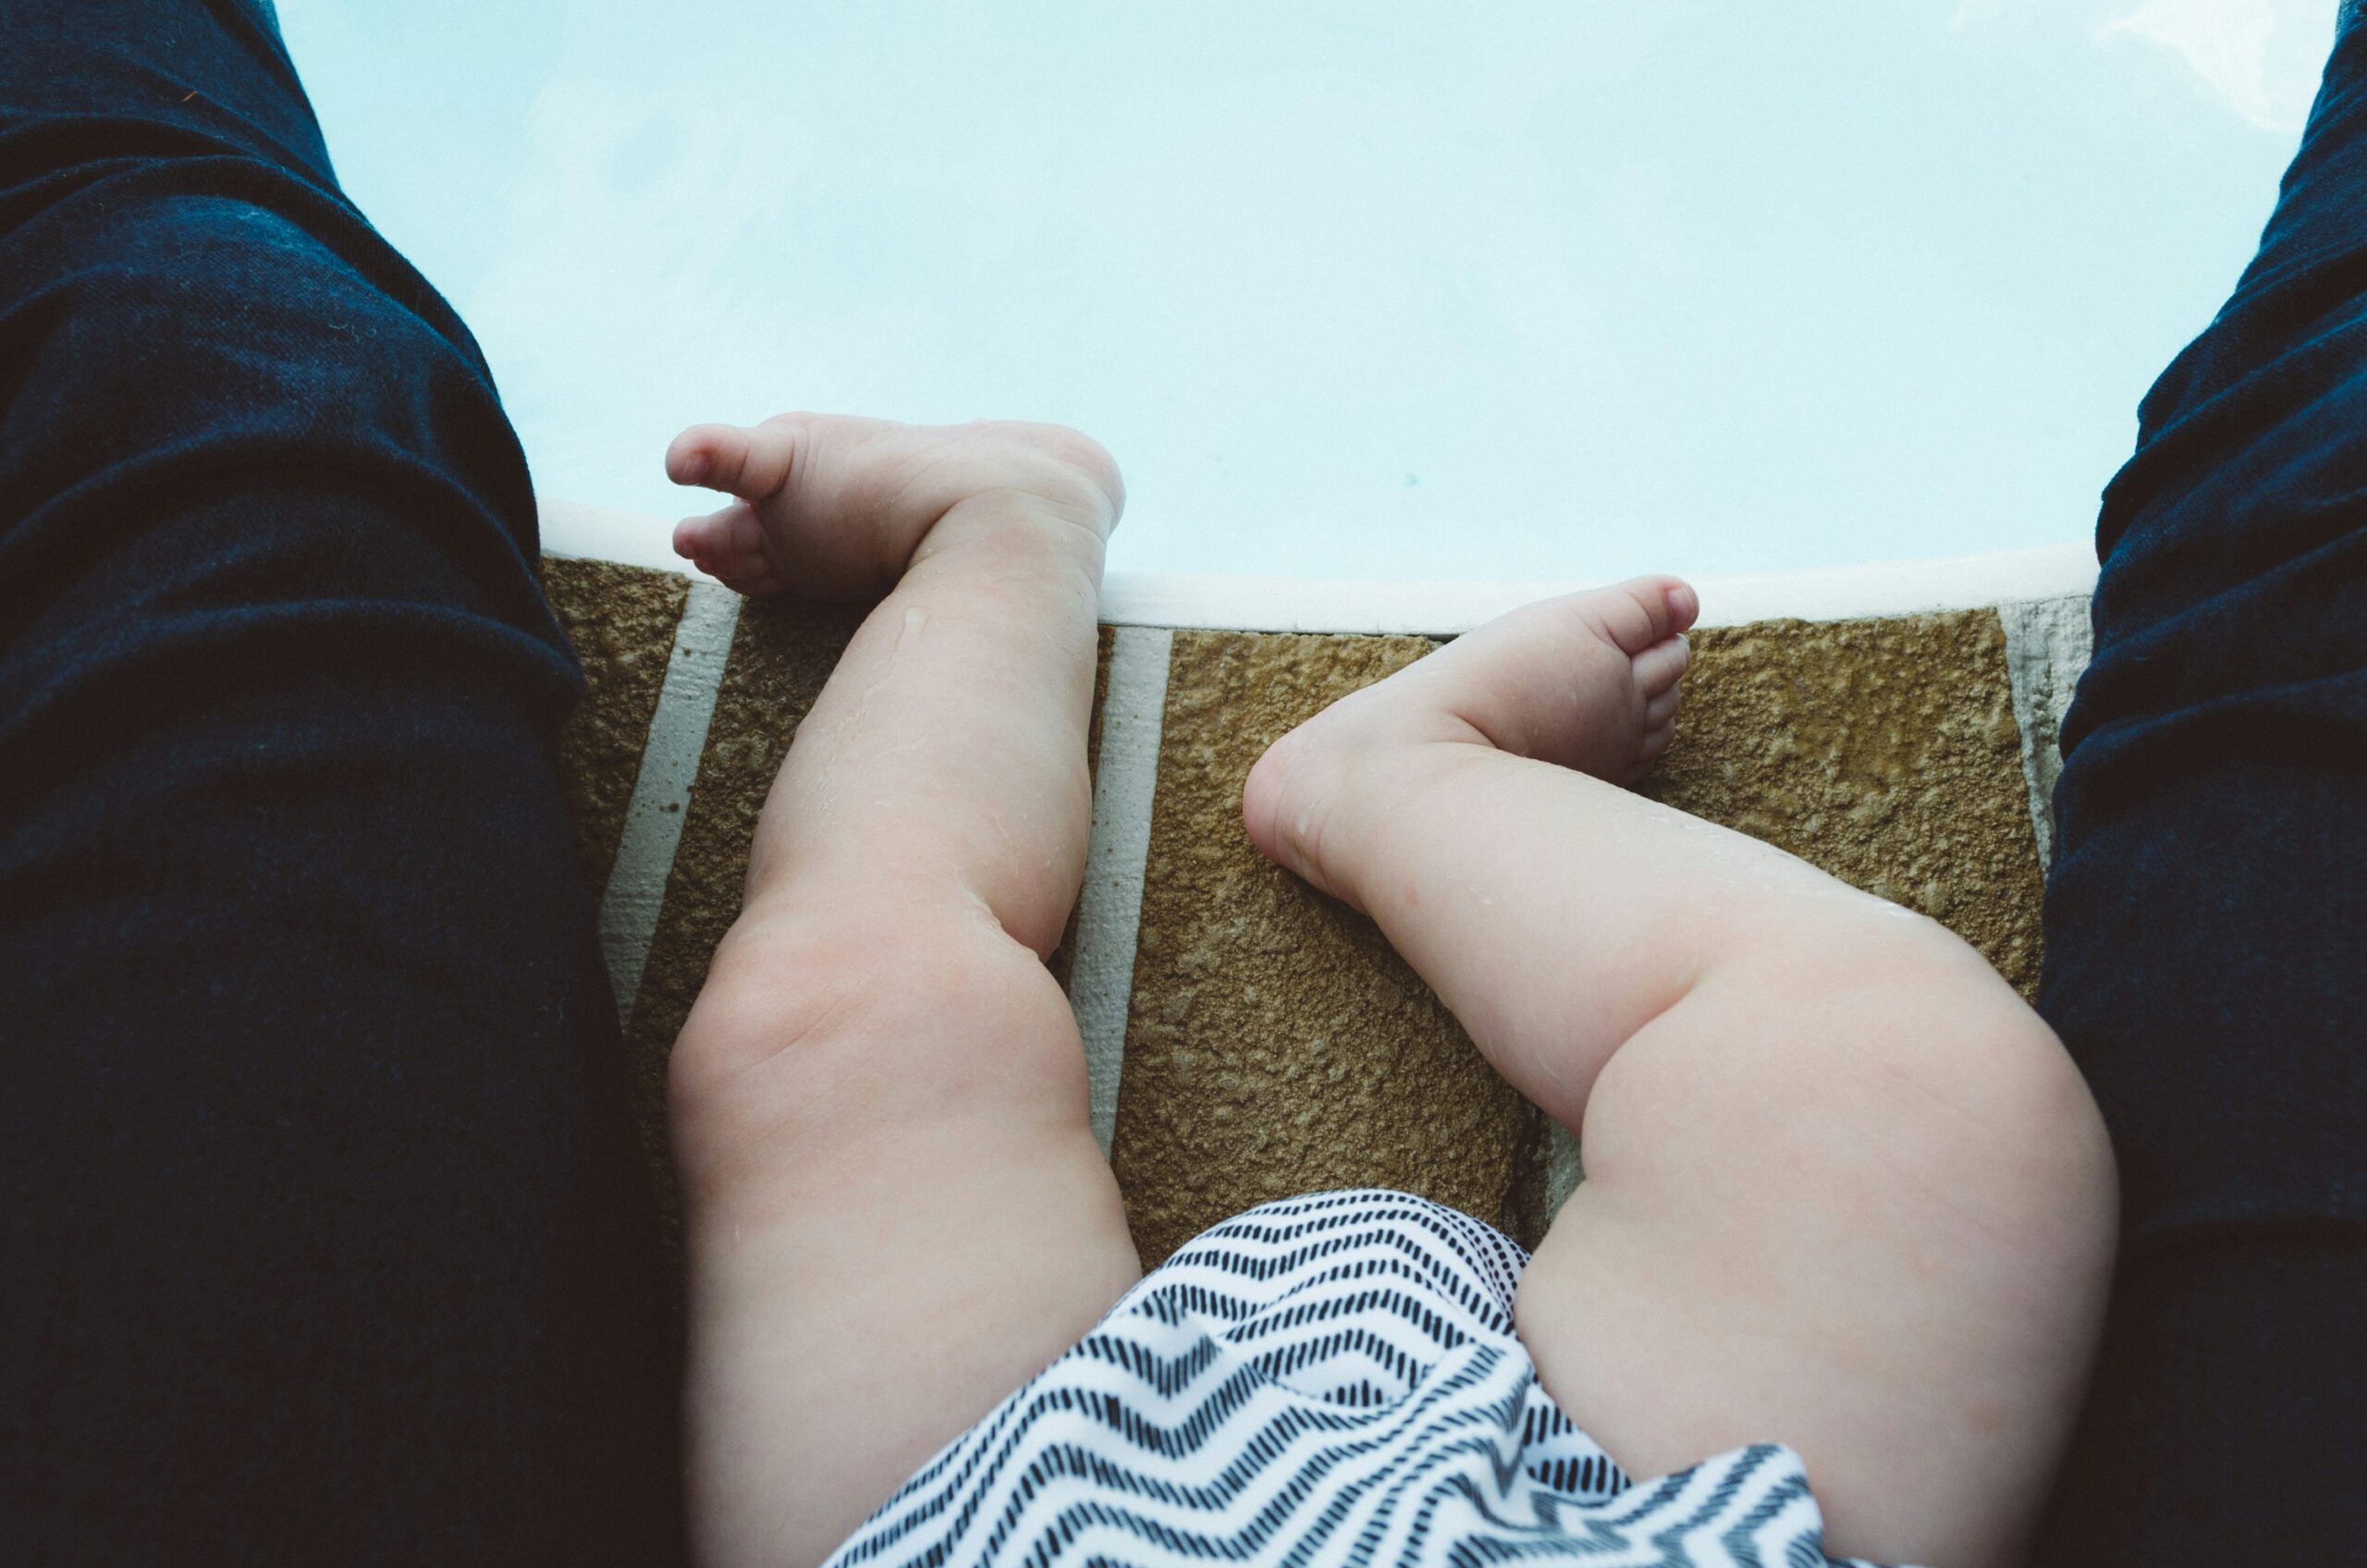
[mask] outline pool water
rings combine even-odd
[[[1121,570],[1436,579],[1600,577],[1650,567],[1728,574],[2077,542],[2132,436],[2137,398],[2226,295],[2266,214],[2331,31],[2332,0],[1832,0],[1809,7],[1400,0],[1400,4],[823,3],[282,0],[281,18],[350,192],[461,308],[486,347],[545,495],[642,514],[687,509],[658,470],[665,441],[684,422],[822,407],[935,422],[1000,414],[1078,423],[1120,455],[1133,496],[1111,561]],[[619,523],[561,546],[663,560],[662,529]]]

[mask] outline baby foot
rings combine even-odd
[[[1348,896],[1326,870],[1322,829],[1334,792],[1361,778],[1386,778],[1393,748],[1435,741],[1473,743],[1567,767],[1624,786],[1639,780],[1672,741],[1689,647],[1682,634],[1699,616],[1699,595],[1679,579],[1655,576],[1525,606],[1491,621],[1371,687],[1353,692],[1279,740],[1253,768],[1244,790],[1244,823],[1259,851],[1336,896]]]
[[[793,591],[811,597],[842,599],[874,597],[894,583],[930,529],[957,504],[989,494],[1006,494],[1106,536],[1122,507],[1123,487],[1114,462],[1096,441],[1064,426],[1014,422],[981,422],[957,426],[918,426],[852,417],[792,412],[751,426],[693,425],[676,437],[667,452],[667,472],[676,483],[715,488],[737,498],[718,512],[683,520],[674,531],[674,551],[727,585],[754,597]]]

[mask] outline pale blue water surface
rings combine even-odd
[[[658,465],[681,423],[817,407],[933,421],[996,414],[1078,423],[1119,453],[1134,496],[1110,563],[1119,570],[1401,578],[1602,577],[1653,567],[1711,574],[1938,557],[2080,540],[2133,433],[2136,399],[2223,300],[2266,216],[2331,33],[2334,0],[1806,0],[1806,4],[1036,0],[747,5],[736,0],[281,0],[281,18],[350,193],[462,310],[485,346],[545,495],[644,512],[687,509]],[[595,542],[605,553],[663,558],[656,536]]]

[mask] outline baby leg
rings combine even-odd
[[[1656,1475],[1749,1441],[1784,1441],[1802,1453],[1827,1518],[1829,1550],[1950,1567],[2002,1561],[2031,1522],[2073,1415],[2093,1343],[2111,1255],[2114,1200],[2110,1151],[2084,1085],[2044,1025],[1971,949],[1937,925],[1846,888],[1786,854],[1620,790],[1668,743],[1694,596],[1673,580],[1650,579],[1519,610],[1329,710],[1274,746],[1249,778],[1244,815],[1263,852],[1372,915],[1510,1082],[1564,1126],[1583,1131],[1588,1179],[1551,1228],[1522,1283],[1515,1317],[1549,1391],[1635,1475]]]
[[[896,584],[860,629],[796,738],[763,813],[751,857],[744,911],[721,946],[671,1061],[671,1102],[691,1268],[690,1492],[694,1546],[707,1563],[816,1563],[931,1454],[1088,1329],[1139,1273],[1116,1188],[1089,1130],[1083,1050],[1063,994],[1045,967],[1080,880],[1090,809],[1085,761],[1102,543],[1120,504],[1116,472],[1098,446],[1044,426],[910,427],[802,416],[746,431],[707,426],[675,444],[673,473],[735,490],[742,503],[685,527],[680,544],[717,557],[742,583],[854,593],[881,579]]]

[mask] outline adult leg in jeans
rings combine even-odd
[[[653,1208],[632,1139],[623,1072],[566,833],[551,740],[581,681],[534,583],[535,518],[524,464],[468,332],[337,191],[312,116],[263,0],[13,0],[0,22],[0,1530],[19,1562],[663,1562],[679,1555],[675,1360]]]
[[[2046,1564],[2349,1561],[2367,1538],[2367,32],[2352,0],[2300,152],[2256,257],[2214,325],[2171,365],[2141,406],[2138,452],[2107,490],[2100,526],[2095,657],[2067,720],[2042,1008],[2088,1074],[2115,1135],[2126,1195],[2120,1274],[2091,1400],[2037,1555]]]

